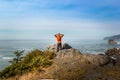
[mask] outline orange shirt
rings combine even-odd
[[[61,43],[62,41],[62,36],[58,35],[54,36],[56,37],[58,43]]]

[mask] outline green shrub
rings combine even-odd
[[[8,61],[13,64],[20,62],[23,58],[22,56],[25,50],[20,51],[18,50],[13,53],[13,55],[14,53],[16,57],[11,60],[13,61]]]
[[[57,55],[53,52],[46,51],[44,52],[45,56],[47,56],[48,59],[52,59]]]
[[[35,50],[34,50],[28,53],[21,61],[14,63],[13,63],[9,66],[5,68],[5,69],[0,72],[0,77],[2,78],[6,78],[17,75],[21,75],[27,72],[29,72],[35,70],[39,70],[43,68],[52,64],[51,60],[49,59],[53,59],[51,58],[55,57],[55,53],[47,51],[42,51],[37,49]]]

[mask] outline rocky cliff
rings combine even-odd
[[[43,68],[37,71],[33,72],[28,72],[24,74],[20,75],[11,78],[5,79],[8,80],[39,80],[44,79],[61,80],[119,80],[120,78],[119,73],[120,75],[120,69],[119,67],[120,65],[119,56],[114,67],[113,63],[112,65],[111,58],[108,56],[112,56],[115,55],[120,56],[120,49],[116,48],[110,49],[105,52],[105,54],[97,54],[99,55],[91,54],[83,54],[78,50],[73,48],[68,44],[63,44],[63,49],[56,53],[55,52],[56,56],[51,60],[53,64],[51,66]],[[54,52],[56,51],[56,45],[50,45],[47,49],[47,51]]]

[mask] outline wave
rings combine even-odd
[[[100,52],[92,51],[92,54],[106,54],[104,52]]]
[[[2,59],[6,60],[10,60],[14,58],[12,57],[2,57]]]
[[[104,54],[104,52],[102,51],[95,51],[87,50],[83,50],[85,51],[80,51],[84,54]]]
[[[120,41],[118,41],[117,44],[120,44]]]

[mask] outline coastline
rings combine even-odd
[[[0,39],[0,45],[1,43],[0,49],[1,47],[0,54],[1,56],[0,57],[1,61],[4,61],[1,63],[4,63],[4,65],[1,64],[2,70],[5,66],[5,63],[7,67],[8,63],[8,60],[10,60],[6,58],[13,58],[13,54],[12,53],[17,50],[21,50],[25,49],[24,57],[29,51],[36,49],[45,50],[48,45],[55,42],[54,41],[54,40],[49,41],[47,40],[24,40],[26,41],[22,40],[22,41],[20,40],[15,41],[17,40],[11,40],[13,41],[5,40],[6,41],[2,40],[2,43]],[[81,53],[86,54],[104,54],[106,50],[111,49],[109,48],[114,48],[114,47],[118,48],[120,47],[119,43],[118,45],[108,45],[106,41],[100,40],[84,40],[86,41],[82,40],[72,40],[68,41],[65,41],[71,44],[70,45],[76,49],[80,50]],[[65,42],[64,40],[63,42]]]
[[[1,72],[0,75],[7,76],[5,77],[0,79],[0,80],[4,79],[9,80],[31,80],[29,79],[36,80],[42,79],[65,80],[75,79],[80,80],[95,80],[99,79],[104,80],[104,79],[109,80],[109,79],[118,80],[120,77],[119,75],[115,75],[120,73],[119,67],[120,65],[120,59],[118,59],[115,66],[113,64],[105,54],[82,54],[79,50],[72,48],[67,47],[68,45],[69,44],[64,44],[67,46],[64,49],[56,53],[55,52],[56,56],[54,56],[53,52],[55,50],[54,45],[52,45],[49,47],[48,47],[46,51],[34,50],[28,53],[25,57],[21,63],[20,61],[20,65],[27,65],[32,63],[33,64],[34,64],[33,62],[37,63],[35,62],[37,61],[32,61],[31,63],[31,60],[38,58],[39,61],[39,57],[37,56],[43,55],[43,58],[44,59],[45,58],[44,55],[47,57],[48,55],[49,57],[50,62],[48,61],[50,64],[47,63],[47,66],[46,63],[46,59],[45,62],[44,67],[41,67],[41,65],[31,68],[29,72],[27,69],[29,68],[27,68],[23,70],[24,66],[20,68],[18,67],[20,66],[16,67],[15,69],[17,68],[19,72],[19,69],[21,69],[22,73],[19,74],[15,72],[16,74],[12,75],[10,73],[9,76],[3,75],[6,74],[8,74],[5,69],[1,75]],[[116,49],[118,48],[115,48],[107,50],[106,54],[113,53],[116,55],[120,56],[120,50]],[[16,71],[13,67],[12,74],[15,71]],[[15,67],[13,63],[11,66],[14,67]],[[44,53],[46,54],[41,54],[41,52]],[[28,63],[23,63],[24,61]],[[8,67],[8,70],[9,70],[10,67]],[[6,72],[4,74],[4,71]],[[52,53],[53,55],[51,55]],[[46,66],[45,68],[45,64]],[[11,72],[10,70],[9,72]],[[27,60],[28,59],[30,60]],[[37,62],[38,64],[38,61]]]

